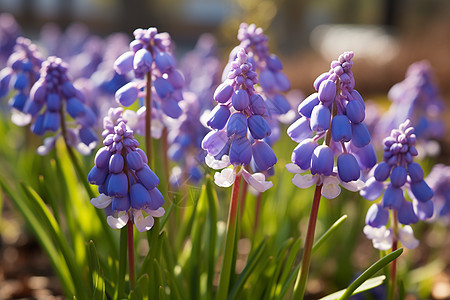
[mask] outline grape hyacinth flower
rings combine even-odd
[[[153,93],[152,98],[158,100],[157,108],[162,110],[164,114],[172,118],[178,118],[182,112],[178,102],[182,100],[182,89],[184,85],[184,77],[176,68],[176,63],[172,53],[172,43],[168,33],[158,33],[156,28],[152,27],[148,29],[137,28],[134,32],[135,39],[130,43],[130,50],[124,53],[115,60],[114,68],[118,74],[124,75],[132,71],[137,81],[129,82],[118,90],[115,95],[117,102],[124,106],[129,106],[134,103],[136,99],[142,97],[146,93]],[[141,90],[146,86],[146,82],[142,79],[150,75],[153,89],[142,92]]]
[[[133,132],[127,128],[126,123],[122,116],[123,108],[114,108],[109,111],[108,115],[104,119],[104,130],[102,134],[104,147],[100,148],[95,157],[95,165],[91,170],[88,176],[88,181],[92,184],[98,185],[100,194],[97,198],[91,199],[91,203],[97,208],[105,210],[108,216],[106,221],[113,229],[119,229],[125,226],[129,220],[134,223],[139,232],[150,230],[154,223],[154,217],[161,217],[164,213],[164,197],[158,189],[159,180],[156,174],[149,168],[146,153],[139,148],[139,143],[134,137]]]
[[[11,109],[12,115],[11,119],[17,126],[25,126],[31,121],[31,117],[25,111],[25,106],[28,101],[29,103],[30,90],[33,85],[39,78],[39,73],[43,59],[36,46],[30,40],[23,37],[17,38],[13,53],[9,57],[7,63],[7,67],[0,72],[0,98],[6,95],[13,89],[15,91],[9,101],[9,105]]]
[[[236,60],[231,63],[231,69],[225,81],[218,86],[214,94],[214,98],[219,104],[213,110],[207,123],[213,130],[206,135],[202,142],[202,148],[207,150],[208,154],[205,159],[206,164],[213,169],[224,169],[219,173],[215,173],[215,183],[219,186],[228,187],[235,183],[237,166],[246,166],[252,163],[258,171],[264,171],[270,168],[276,163],[277,159],[271,147],[262,140],[271,133],[271,129],[263,116],[266,111],[266,106],[262,97],[255,90],[254,86],[257,82],[257,75],[253,68],[252,64],[248,62],[248,57],[244,49],[239,49]],[[272,186],[272,182],[266,182],[264,174],[258,173],[252,175],[246,170],[242,168],[242,175],[247,182],[258,191],[263,192]]]
[[[351,191],[359,191],[363,186],[363,182],[359,179],[361,170],[370,169],[376,162],[375,151],[370,143],[371,137],[364,122],[365,114],[365,104],[359,93],[354,89],[355,81],[351,70],[352,64],[353,52],[345,52],[337,60],[332,62],[330,71],[322,74],[315,80],[314,87],[317,92],[310,95],[298,105],[298,111],[301,117],[290,126],[287,131],[292,140],[299,143],[292,153],[292,163],[286,166],[289,172],[296,173],[292,181],[297,186],[301,188],[307,188],[315,184],[322,186],[321,193],[325,198],[332,199],[338,196],[341,190],[338,184]],[[318,141],[324,138],[324,143],[319,145]],[[308,170],[312,174],[300,175]],[[335,156],[337,160],[335,167]]]
[[[0,16],[0,66],[3,66],[7,59],[12,53],[14,49],[16,43],[16,39],[20,36],[21,30],[13,15],[6,13],[1,13]]]
[[[436,164],[432,169],[426,179],[430,187],[434,193],[432,200],[434,205],[434,211],[433,220],[436,221],[442,222],[446,224],[450,223],[450,167],[443,164]]]
[[[372,205],[367,212],[364,232],[368,238],[372,239],[374,247],[380,250],[386,250],[390,248],[399,240],[405,247],[413,249],[420,243],[414,238],[413,231],[410,225],[416,223],[420,220],[427,220],[433,216],[433,191],[424,180],[424,173],[420,165],[413,161],[413,157],[419,155],[415,147],[416,137],[410,121],[406,120],[399,128],[391,131],[391,135],[384,139],[384,148],[383,161],[376,165],[371,172],[374,176],[367,180],[366,187],[360,194],[365,198],[372,201],[382,196],[381,203]],[[389,220],[389,209],[393,214],[389,228],[387,228]],[[406,200],[404,194],[406,190],[412,202]],[[391,182],[385,182],[389,177]]]
[[[96,123],[96,117],[92,110],[85,105],[85,97],[79,90],[75,88],[68,76],[68,65],[59,58],[52,56],[42,63],[40,73],[40,77],[32,87],[30,93],[30,97],[24,107],[24,112],[32,116],[34,121],[31,127],[32,132],[38,135],[44,135],[47,131],[56,132],[60,129],[63,137],[68,145],[73,146],[83,154],[88,154],[97,144],[97,138],[91,127]],[[42,155],[46,154],[53,146],[59,134],[49,137],[44,140],[44,145],[38,148],[38,153]],[[66,116],[64,110],[75,120],[75,125],[65,121]]]

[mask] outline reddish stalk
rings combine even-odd
[[[253,228],[253,232],[256,232],[257,228],[258,228],[260,215],[261,206],[261,202],[263,193],[259,192],[257,198],[256,197],[255,215],[254,225]]]
[[[133,229],[133,224],[130,219],[129,221],[128,219],[127,228],[127,239],[128,251],[129,271],[129,276],[130,286],[131,290],[133,290],[135,285],[136,276],[135,267],[134,248]]]

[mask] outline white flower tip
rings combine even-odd
[[[222,187],[230,187],[234,182],[236,177],[236,173],[234,169],[228,168],[224,169],[219,173],[220,172],[216,172],[214,176],[214,180],[216,185]]]
[[[286,164],[285,166],[288,171],[288,172],[293,173],[302,173],[306,172],[306,171],[302,169],[297,165],[293,163],[288,163],[290,164]]]
[[[102,209],[106,208],[112,201],[112,197],[106,195],[102,193],[96,198],[92,198],[91,201],[90,201],[93,206],[97,208]]]
[[[150,230],[153,226],[154,225],[154,221],[153,217],[149,215],[149,216],[144,217],[142,213],[142,211],[138,210],[133,213],[134,217],[134,223],[139,232],[142,232]]]
[[[205,158],[205,162],[207,166],[213,169],[218,170],[228,167],[230,164],[229,158],[227,155],[223,155],[221,160],[217,160],[212,156],[208,154]]]
[[[258,173],[252,174],[248,173],[244,168],[242,172],[244,179],[247,183],[257,191],[261,193],[267,190],[273,186],[273,185],[272,181],[266,181],[265,179],[265,175],[262,173]]]
[[[325,177],[323,181],[323,184],[321,192],[322,196],[323,196],[328,199],[333,199],[337,197],[340,194],[341,190],[338,180],[334,177]]]
[[[319,177],[308,174],[304,175],[296,174],[292,180],[292,183],[298,187],[304,189],[304,188],[308,188],[317,183]]]
[[[125,214],[116,218],[112,216],[108,216],[107,218],[107,222],[110,227],[114,229],[120,229],[124,227],[127,223],[129,218],[127,213],[125,213]]]
[[[415,249],[419,244],[419,240],[418,240],[414,237],[414,233],[412,227],[408,225],[407,225],[402,228],[400,228],[398,233],[400,241],[406,248],[411,249]]]

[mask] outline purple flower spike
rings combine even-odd
[[[337,142],[347,142],[351,140],[352,136],[352,129],[350,121],[347,116],[343,115],[337,115],[332,119],[331,124],[331,128],[330,130],[332,139]]]
[[[402,189],[394,187],[390,185],[389,185],[385,191],[382,200],[382,206],[385,208],[393,209],[397,209],[398,210],[401,206],[404,200],[403,192]]]
[[[358,163],[356,159],[352,154],[348,153],[346,154],[344,153],[339,156],[337,160],[338,174],[342,181],[346,182],[355,181],[359,179],[360,175],[360,168]]]
[[[328,107],[324,105],[318,104],[320,105],[315,106],[313,110],[312,111],[310,125],[311,123],[311,128],[313,131],[320,132],[327,130],[330,126],[331,113]]]
[[[326,145],[322,145],[315,148],[312,155],[311,160],[311,174],[319,174],[327,176],[331,175],[332,171],[333,171],[334,159],[333,151]]]
[[[378,228],[387,225],[389,218],[389,211],[378,204],[373,204],[369,209],[366,215],[365,222],[368,225]]]
[[[413,209],[413,205],[412,203],[408,201],[404,201],[402,205],[398,211],[398,221],[402,224],[406,225],[413,224],[417,223],[419,219],[418,218]]]

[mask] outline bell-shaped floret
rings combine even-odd
[[[229,157],[231,164],[236,165],[247,165],[250,163],[252,156],[252,149],[250,141],[245,137],[235,137],[231,143],[231,144],[229,152]]]
[[[154,80],[154,84],[155,90],[157,94],[161,99],[165,99],[170,93],[174,92],[174,88],[168,80],[162,77],[158,77]]]
[[[175,62],[172,56],[169,54],[165,52],[158,52],[155,57],[155,63],[157,67],[162,73],[166,73],[168,72],[174,67],[175,63]]]
[[[358,101],[356,100],[352,100],[347,103],[346,110],[346,114],[349,120],[353,123],[360,123],[364,120],[365,116],[365,109],[363,105]]]
[[[139,179],[144,186],[149,190],[150,190],[156,187],[159,183],[159,179],[156,174],[152,171],[148,165],[144,165],[144,167],[138,171],[136,171],[136,174]]]
[[[284,73],[280,72],[277,72],[273,75],[275,75],[275,83],[276,83],[275,87],[278,91],[285,92],[289,90],[291,86],[290,82],[286,75]]]
[[[98,140],[96,135],[91,128],[83,127],[79,129],[79,133],[78,134],[81,142],[88,146],[92,146],[91,144],[95,142],[95,146],[96,145]]]
[[[115,96],[116,101],[120,104],[127,107],[134,103],[138,96],[139,91],[134,82],[130,82],[123,86],[119,89],[116,91]]]
[[[252,148],[253,158],[256,165],[260,171],[264,171],[270,168],[276,164],[277,160],[276,156],[272,149],[268,144],[263,141],[255,141],[255,142],[252,146]]]
[[[299,104],[298,109],[299,114],[308,118],[310,119],[313,108],[319,104],[319,102],[318,93],[313,93],[305,99]]]
[[[241,137],[245,137],[247,133],[247,119],[245,115],[239,112],[234,112],[230,117],[227,126],[227,136],[230,137],[235,134],[236,136]]]
[[[133,60],[133,68],[137,75],[138,74],[145,74],[151,71],[153,60],[152,54],[145,48],[140,48],[135,54]]]
[[[391,171],[391,166],[385,162],[381,162],[377,165],[376,166],[374,172],[374,176],[376,180],[382,182],[386,180],[389,176]]]
[[[406,225],[413,224],[418,222],[418,218],[414,212],[412,203],[408,201],[404,201],[400,208],[398,210],[398,221],[402,224]]]
[[[75,118],[78,117],[82,116],[85,112],[85,108],[84,104],[77,98],[73,97],[67,100],[67,111],[71,117]]]
[[[266,112],[266,105],[261,95],[257,94],[253,94],[250,98],[250,108],[253,114],[262,115],[264,115]]]
[[[363,123],[353,123],[351,124],[352,130],[352,144],[357,147],[360,148],[366,145],[370,142],[371,138],[368,130],[365,124]]]
[[[276,114],[278,114],[282,115],[288,112],[291,108],[289,103],[285,97],[283,95],[279,94],[275,94],[272,99],[272,101],[270,101],[272,105],[275,110]]]
[[[183,88],[185,81],[185,79],[182,73],[179,71],[175,69],[173,69],[168,73],[168,77],[167,78],[172,85],[175,89],[179,89]]]
[[[207,150],[208,154],[212,156],[216,156],[224,147],[227,144],[228,140],[227,134],[223,131],[211,131],[204,137],[201,144],[202,148],[202,149]]]
[[[112,202],[111,209],[114,211],[119,211],[117,212],[123,211],[127,211],[129,210],[131,206],[129,197],[127,196],[123,197],[113,197]]]
[[[383,226],[386,226],[389,219],[389,211],[378,204],[373,204],[368,210],[366,215],[365,222],[368,225],[374,227],[379,228]]]
[[[45,133],[45,130],[43,126],[44,122],[45,115],[43,114],[41,115],[39,115],[34,123],[35,124],[32,124],[30,129],[31,129],[32,132],[38,135],[41,135]]]
[[[48,94],[46,99],[47,109],[50,111],[57,112],[60,110],[61,106],[61,99],[58,93],[51,93],[49,94]]]
[[[305,117],[300,117],[300,118],[288,127],[287,132],[288,136],[294,141],[298,143],[302,142],[304,139],[313,137],[312,136],[312,130],[310,129],[310,125],[309,120]]]
[[[328,107],[320,104],[316,106],[312,110],[310,123],[312,131],[320,132],[324,131],[328,129],[330,125],[331,113]]]
[[[43,127],[45,130],[49,130],[55,132],[58,130],[61,122],[61,118],[59,113],[47,111],[44,115],[43,126]]]
[[[276,79],[274,73],[267,69],[263,71],[262,71],[259,76],[259,83],[263,89],[265,91],[269,92],[274,89],[275,85],[275,81]]]
[[[414,162],[408,165],[408,173],[411,179],[412,184],[413,183],[416,183],[422,181],[424,177],[424,172],[421,166],[417,163]]]
[[[242,89],[239,89],[235,91],[232,96],[232,104],[235,109],[239,111],[241,111],[247,108],[249,104],[249,96],[246,90]]]
[[[228,81],[225,81],[217,87],[214,93],[214,97],[213,95],[214,100],[220,103],[224,103],[228,101],[231,97],[233,93],[233,88]]]
[[[365,103],[363,99],[357,90],[353,89],[351,93],[350,94],[353,100],[351,101],[355,101],[355,100],[359,102],[363,107],[365,110]]]
[[[369,144],[361,148],[354,147],[356,148],[351,150],[353,154],[354,154],[359,164],[361,169],[366,170],[370,169],[377,164],[377,159],[376,154],[374,148],[370,142]]]
[[[123,170],[124,164],[124,160],[121,154],[113,154],[110,159],[109,162],[109,171],[112,173],[121,173]]]
[[[320,86],[323,81],[328,79],[330,75],[328,72],[324,72],[316,78],[313,84],[315,90],[318,91],[320,87]]]
[[[306,170],[310,168],[311,164],[311,159],[313,152],[318,145],[318,143],[312,139],[305,139],[294,149],[291,157],[291,161],[300,167],[301,169]]]
[[[177,101],[176,101],[172,98],[168,98],[161,101],[161,108],[164,113],[168,116],[174,119],[176,119],[181,116],[182,112],[182,110]]]
[[[329,80],[325,80],[319,85],[318,96],[319,100],[325,105],[329,105],[334,99],[336,96],[336,85],[334,81]]]
[[[133,170],[137,171],[141,170],[144,166],[144,162],[141,156],[138,152],[134,151],[132,151],[128,153],[126,157],[126,163],[128,168]]]
[[[373,176],[366,181],[366,184],[363,190],[361,190],[360,195],[366,199],[372,201],[373,201],[379,198],[383,193],[384,189],[384,185],[381,181],[377,181]]]
[[[331,175],[333,170],[334,162],[334,156],[333,151],[327,145],[322,145],[315,148],[312,155],[311,160],[311,174],[319,174],[327,176]]]
[[[407,177],[407,172],[405,168],[401,166],[395,166],[390,175],[391,183],[394,187],[401,187],[406,183]]]
[[[382,205],[384,208],[393,209],[399,209],[403,203],[404,200],[403,191],[402,189],[389,185],[385,191],[385,192],[382,199]]]
[[[94,161],[95,165],[99,168],[107,168],[109,164],[110,156],[111,158],[111,152],[107,150],[109,149],[106,147],[101,147],[97,152]]]
[[[348,182],[358,180],[360,176],[360,168],[358,163],[355,157],[351,154],[347,153],[343,153],[338,157],[337,162],[338,173],[341,180],[345,182]]]
[[[433,194],[433,190],[427,185],[427,183],[423,180],[417,182],[411,183],[411,190],[414,195],[418,201],[422,202],[426,202],[432,198],[434,193]]]
[[[133,68],[134,52],[131,51],[127,51],[121,55],[115,60],[114,65],[114,70],[120,75],[124,75],[133,70]]]
[[[156,210],[161,207],[164,203],[165,202],[164,198],[162,194],[159,190],[158,188],[155,188],[151,190],[150,189],[149,193],[151,200],[149,205],[149,209],[152,210]]]
[[[265,119],[262,116],[258,115],[253,115],[248,118],[248,127],[253,138],[258,139],[262,139],[271,134],[271,129],[269,125]]]
[[[350,122],[347,116],[343,115],[337,115],[335,116],[334,116],[331,122],[331,129],[330,127],[331,135],[332,139],[337,142],[347,142],[351,140],[352,136],[352,130]]]
[[[120,173],[116,174],[112,173],[114,174],[110,174],[110,176],[107,189],[108,193],[107,194],[112,197],[124,197],[127,195],[128,191],[128,181],[127,177],[125,173]]]
[[[90,171],[88,175],[88,182],[95,185],[101,185],[105,182],[106,178],[108,175],[108,169],[106,168],[100,168],[96,166],[94,166]]]
[[[10,99],[9,104],[12,107],[20,111],[23,111],[24,108],[27,100],[28,100],[28,96],[25,93],[19,92]]]
[[[413,199],[413,209],[419,220],[426,220],[432,217],[434,212],[434,206],[433,201],[429,200],[424,202],[418,201],[415,199]]]
[[[151,202],[151,198],[149,192],[142,183],[134,183],[130,188],[130,198],[131,206],[136,209],[140,210],[143,209],[148,208]]]

